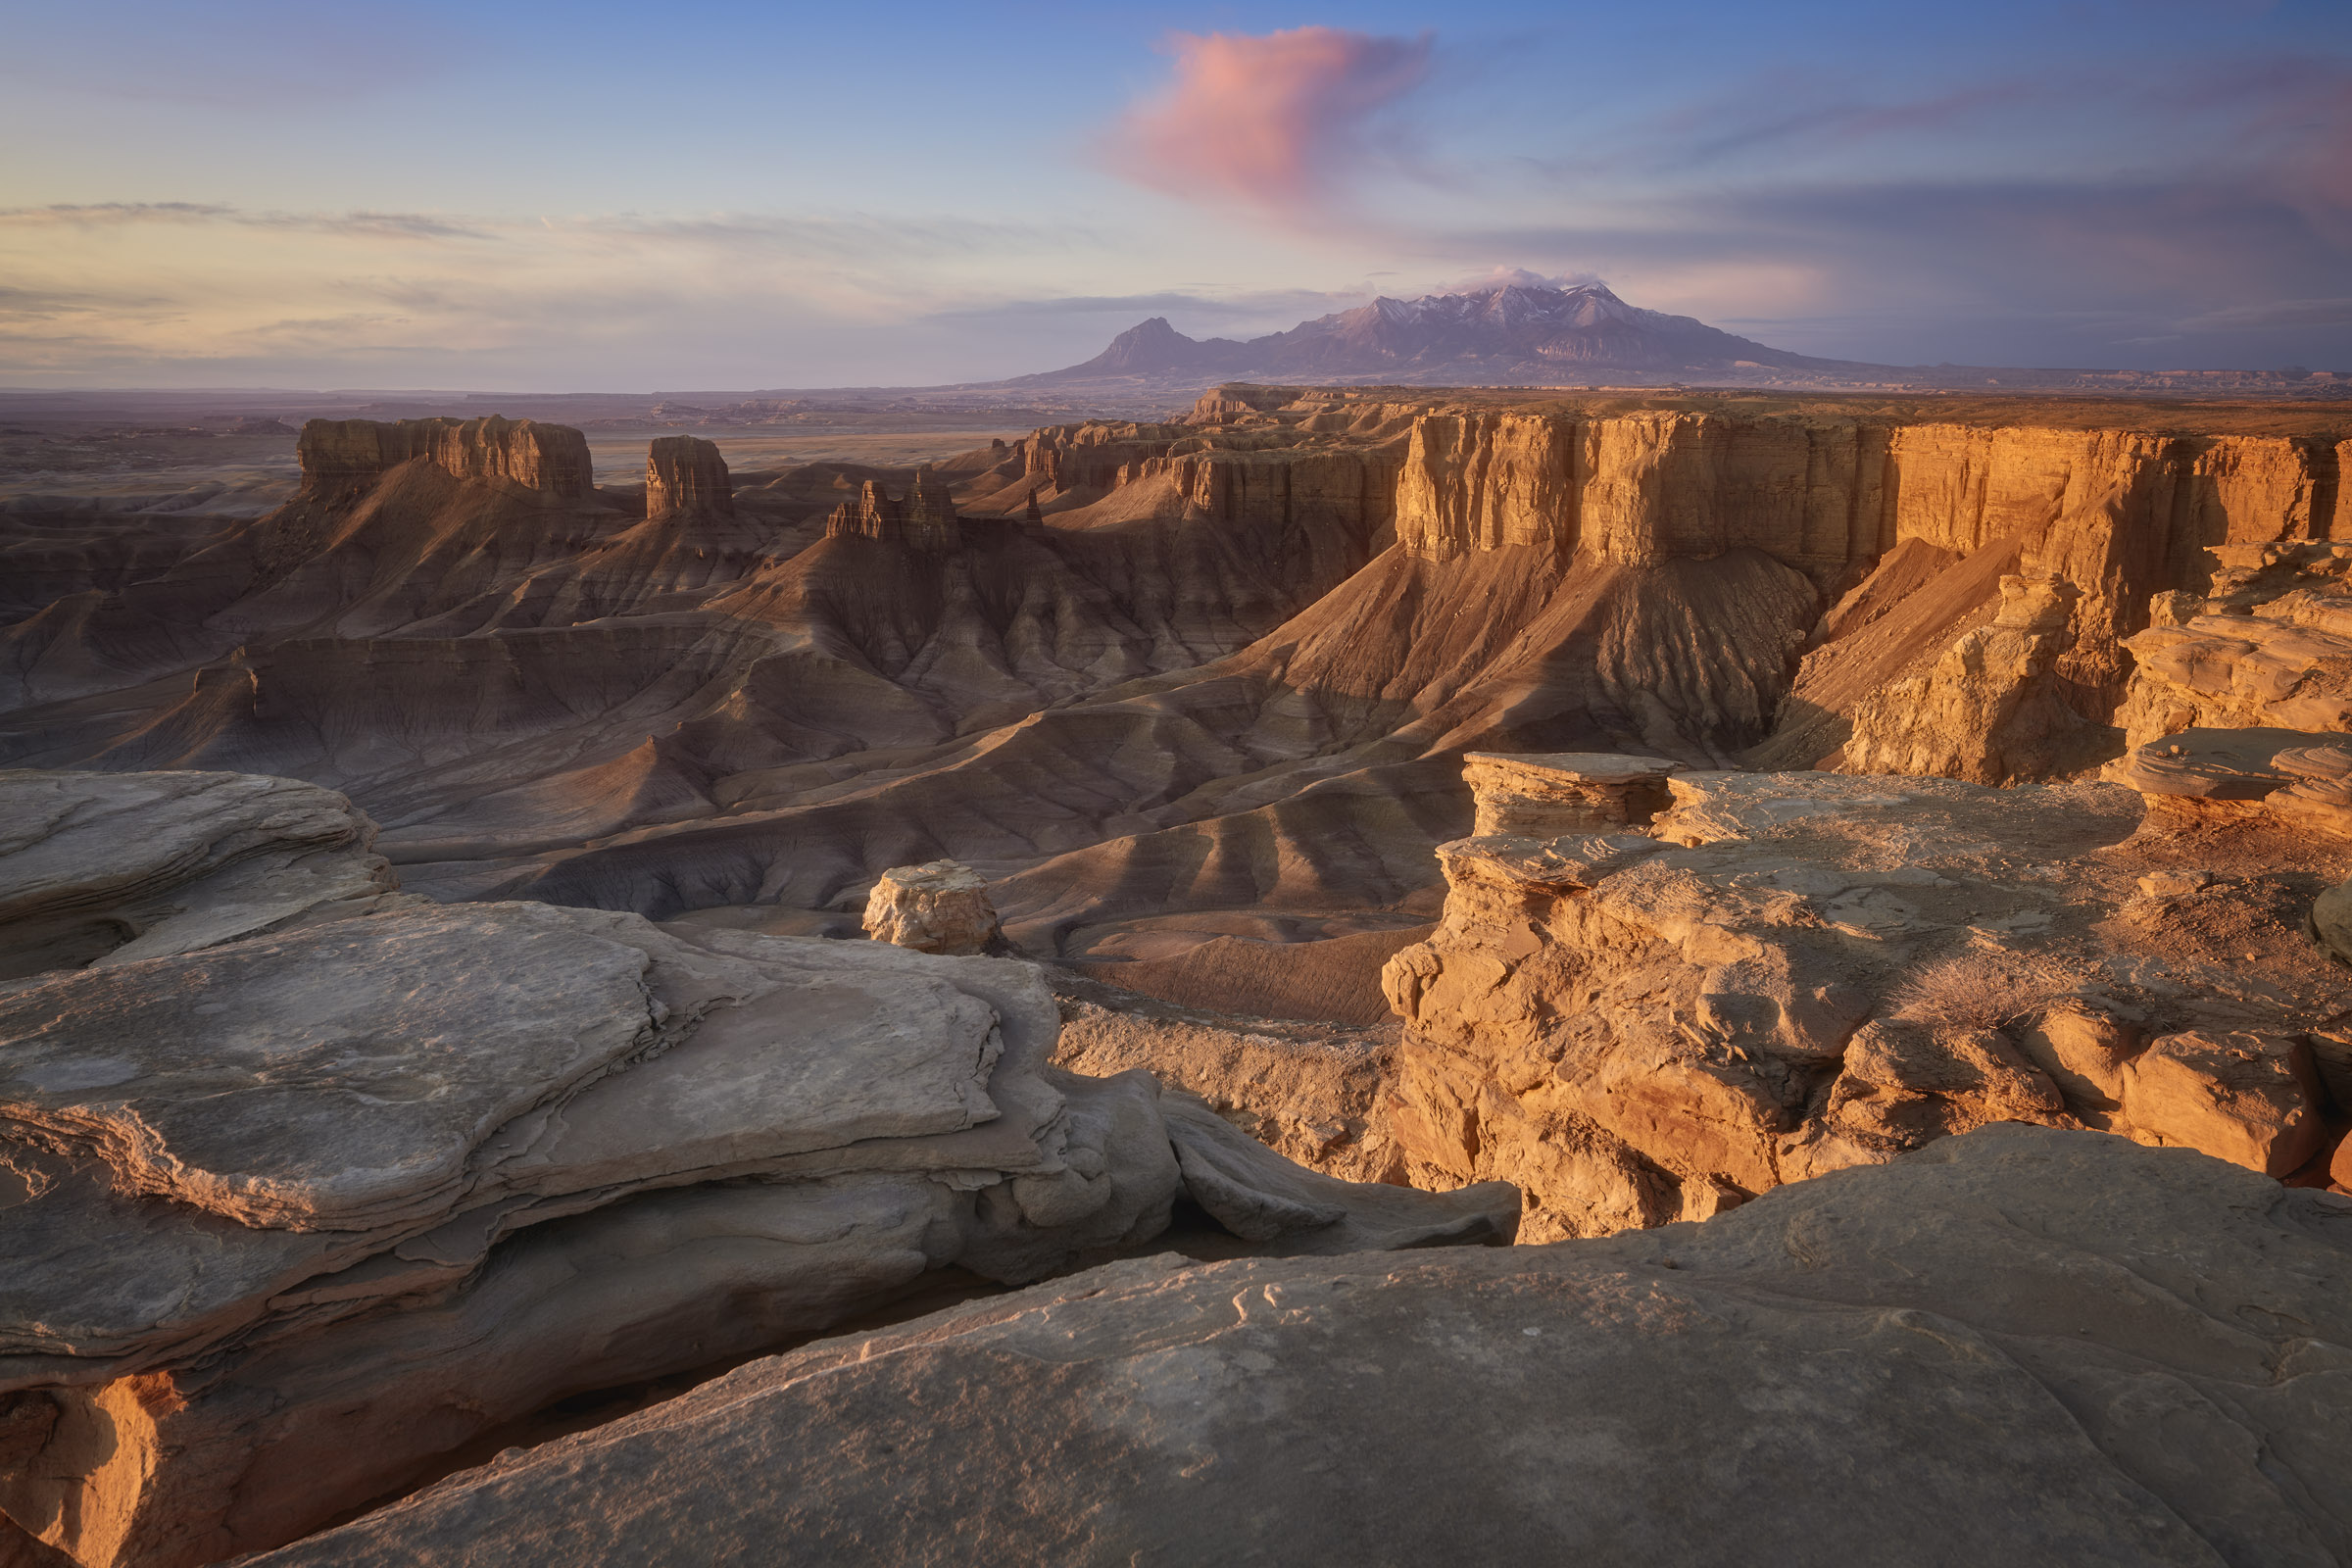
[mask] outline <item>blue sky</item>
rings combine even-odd
[[[530,5],[10,5],[0,88],[0,383],[692,389],[929,382],[1008,375],[1072,363],[1148,314],[1197,334],[1267,331],[1384,293],[1407,297],[1505,269],[1603,279],[1634,303],[1694,315],[1785,348],[1889,363],[2352,368],[2352,6],[2341,0],[2062,0],[2038,5],[1292,6],[1155,11],[1071,6]]]

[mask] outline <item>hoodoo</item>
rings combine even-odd
[[[667,436],[655,439],[649,450],[647,469],[647,515],[655,521],[683,517],[728,519],[736,515],[729,473],[716,445],[707,440],[689,436]]]

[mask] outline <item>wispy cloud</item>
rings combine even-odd
[[[68,203],[0,211],[0,382],[134,374],[214,380],[248,372],[275,379],[521,378],[570,384],[660,379],[662,366],[706,366],[696,379],[747,386],[966,379],[1067,363],[1094,351],[1084,314],[972,312],[960,321],[937,314],[984,303],[984,267],[1017,277],[1038,252],[1083,255],[1099,242],[1081,228],[934,217],[756,213],[509,215],[253,211],[213,203]],[[1022,339],[1079,338],[1041,361]]]
[[[2229,331],[2255,328],[2352,328],[2352,296],[2328,299],[2275,301],[2266,303],[2230,307],[2189,318],[2179,324],[2181,333]]]
[[[1318,25],[1266,34],[1173,34],[1165,46],[1175,59],[1174,80],[1162,93],[1130,109],[1118,127],[1107,161],[1114,172],[1148,186],[1194,199],[1236,201],[1276,214],[1328,199],[1336,183],[1372,158],[1372,121],[1422,83],[1429,70],[1433,37],[1386,37]]]
[[[0,209],[0,225],[90,228],[166,223],[226,223],[245,227],[358,236],[372,239],[488,239],[494,237],[490,227],[432,215],[365,211],[337,213],[252,212],[218,204],[182,202],[139,203],[115,202],[87,204],[57,204]]]
[[[1298,289],[1267,290],[1178,290],[1123,295],[1076,295],[964,303],[932,312],[924,319],[942,323],[1002,324],[1017,327],[1024,322],[1073,322],[1096,318],[1105,333],[1125,328],[1150,316],[1173,317],[1179,329],[1196,336],[1252,334],[1285,329],[1303,319],[1359,306],[1372,298],[1369,290],[1327,291]]]

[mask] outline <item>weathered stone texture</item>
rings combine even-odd
[[[1712,1212],[1762,1191],[2002,1120],[2097,1127],[2287,1175],[2322,1152],[2332,1095],[2296,1040],[2319,1009],[2352,1004],[2352,982],[2299,934],[2267,915],[2262,879],[2156,875],[2152,894],[2123,845],[2140,822],[2133,796],[2111,785],[1996,789],[1938,779],[1690,772],[1666,779],[1676,803],[1641,835],[1470,838],[1440,849],[1449,893],[1438,932],[1391,959],[1383,984],[1407,1028],[1389,1107],[1407,1171],[1421,1185],[1499,1177],[1526,1190],[1530,1236],[1592,1235]],[[2231,970],[2257,956],[2276,980],[2238,980]]]
[[[692,436],[666,436],[654,439],[649,449],[647,471],[647,515],[654,521],[681,518],[728,519],[736,515],[730,474],[715,443]]]
[[[312,419],[305,423],[298,445],[306,493],[318,494],[370,482],[400,464],[422,458],[459,479],[497,480],[559,499],[583,499],[593,492],[593,473],[585,438],[577,429],[531,420],[490,416],[465,420],[448,417],[393,421]]]
[[[2346,1436],[2343,1371],[2352,1347],[2352,1205],[2191,1153],[2045,1129],[2001,1126],[1944,1142],[1890,1164],[1790,1188],[1701,1226],[1505,1251],[1198,1265],[1176,1256],[1127,1262],[875,1335],[812,1345],[620,1421],[492,1464],[263,1560],[271,1568],[541,1568],[600,1557],[662,1568],[747,1558],[785,1563],[1598,1561],[1657,1568],[1759,1563],[2323,1564],[2352,1555],[2352,1524],[2336,1504]]]
[[[1001,941],[996,911],[989,898],[986,880],[968,867],[950,859],[893,868],[884,873],[869,894],[862,924],[869,938],[927,953],[965,955],[980,954]]]

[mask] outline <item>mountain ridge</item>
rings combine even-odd
[[[1101,355],[1073,367],[1008,379],[1004,386],[1044,386],[1115,377],[1258,376],[1294,380],[1361,378],[1414,379],[1433,374],[1458,384],[1555,378],[1563,368],[1640,372],[1721,371],[1887,373],[1895,368],[1810,357],[1769,346],[1685,317],[1629,305],[1600,282],[1565,287],[1509,283],[1466,292],[1431,294],[1409,301],[1386,297],[1250,340],[1189,338],[1163,317],[1152,317],[1118,334]]]

